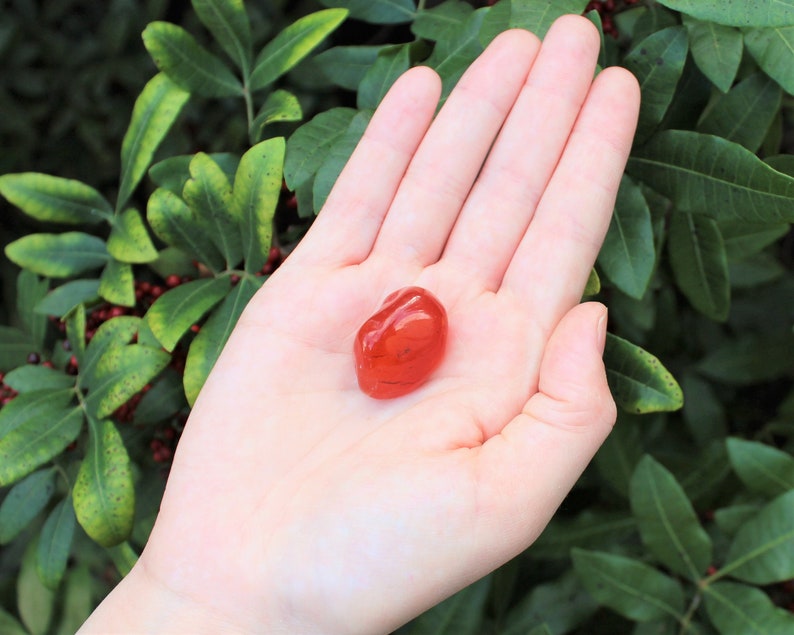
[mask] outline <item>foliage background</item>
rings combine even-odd
[[[791,386],[794,352],[792,97],[794,89],[794,6],[762,1],[729,6],[708,0],[435,2],[330,0],[297,2],[251,0],[231,37],[205,16],[209,6],[241,16],[239,1],[114,0],[102,4],[69,0],[4,0],[0,17],[0,230],[4,248],[0,344],[0,633],[70,633],[132,563],[148,535],[172,452],[192,401],[241,303],[261,284],[305,231],[380,98],[397,75],[414,63],[428,63],[441,73],[446,93],[491,37],[512,25],[540,33],[562,12],[585,13],[605,31],[601,63],[626,65],[639,77],[644,94],[640,125],[613,221],[587,293],[609,305],[612,331],[606,353],[611,387],[622,410],[614,432],[540,540],[526,553],[406,626],[406,633],[630,633],[794,633],[794,393]],[[277,71],[249,94],[212,79],[202,82],[168,50],[185,33],[247,85],[259,54]],[[156,142],[156,155],[122,149],[136,100],[159,69],[159,100],[176,111],[147,132]],[[80,476],[97,446],[110,449],[126,478],[100,483],[121,494],[126,505],[97,512],[95,486]],[[273,231],[257,232],[241,221],[239,192],[255,192],[248,215]],[[77,233],[78,247],[53,257],[51,237]],[[260,176],[261,190],[238,178],[243,158]],[[204,242],[188,244],[178,236],[179,219]],[[251,59],[235,56],[233,42],[251,41]],[[123,182],[137,159],[152,170]],[[19,444],[44,431],[46,441],[22,451]],[[240,241],[218,245],[209,226]],[[65,200],[90,204],[79,212],[63,212]],[[254,145],[267,151],[263,163],[244,153]],[[215,196],[209,209],[197,204],[197,191]],[[67,182],[18,175],[33,172],[73,179]],[[87,208],[105,210],[100,221],[84,213]],[[205,58],[215,80],[225,74]]]

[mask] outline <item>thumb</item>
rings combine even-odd
[[[575,306],[562,319],[552,334],[546,347],[539,371],[538,391],[527,403],[523,413],[531,418],[556,427],[591,427],[596,436],[600,434],[605,438],[616,418],[615,406],[608,386],[602,357],[606,335],[607,309],[596,301]]]
[[[608,387],[602,356],[606,332],[607,309],[599,303],[584,303],[576,306],[565,315],[551,335],[540,366],[538,392],[529,399],[522,412],[483,445],[481,456],[481,484],[487,492],[503,492],[493,502],[492,512],[483,529],[486,534],[498,534],[505,553],[493,556],[506,560],[527,547],[541,532],[609,433],[616,417],[616,408]]]

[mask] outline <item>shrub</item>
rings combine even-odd
[[[444,96],[493,36],[512,26],[542,34],[559,14],[584,12],[604,33],[600,65],[625,65],[639,78],[643,99],[639,126],[607,237],[586,292],[609,305],[612,327],[605,354],[610,385],[620,409],[618,425],[547,530],[527,552],[407,625],[405,633],[589,633],[769,634],[794,632],[794,397],[792,390],[794,286],[790,224],[794,218],[794,164],[788,151],[794,78],[794,9],[770,0],[741,4],[706,0],[441,2],[328,0],[285,12],[244,7],[241,0],[195,0],[183,24],[153,21],[143,30],[143,42],[159,72],[139,90],[121,145],[118,178],[110,185],[32,171],[0,175],[0,195],[43,230],[19,231],[4,248],[19,273],[5,296],[8,323],[0,327],[0,545],[0,625],[4,633],[64,633],[73,631],[135,558],[151,530],[171,456],[187,414],[242,308],[311,223],[384,93],[401,72],[420,63],[440,72]],[[15,42],[22,82],[36,79]],[[16,112],[21,131],[41,114]],[[163,17],[163,6],[150,2],[151,16]]]

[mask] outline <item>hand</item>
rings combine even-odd
[[[578,304],[607,227],[634,130],[640,95],[635,81],[627,71],[611,67],[592,79],[600,43],[596,29],[582,17],[568,16],[556,21],[542,44],[530,33],[512,30],[497,37],[463,77],[434,120],[441,85],[433,70],[420,67],[407,72],[387,94],[308,235],[248,305],[198,400],[180,442],[156,526],[136,567],[85,626],[85,633],[114,623],[120,631],[202,632],[386,633],[521,552],[537,537],[610,430],[616,415],[601,362],[607,310],[598,303]],[[445,360],[425,385],[405,397],[384,401],[369,398],[358,389],[351,348],[357,329],[391,291],[412,284],[430,289],[447,307],[450,332]]]

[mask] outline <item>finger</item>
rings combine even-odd
[[[430,68],[418,67],[408,71],[395,82],[373,116],[362,138],[338,179],[315,223],[290,258],[294,262],[297,258],[308,264],[324,264],[330,266],[341,266],[361,262],[368,256],[395,193],[409,163],[432,120],[440,94],[440,79]]]
[[[591,22],[579,16],[565,16],[555,22],[547,34],[527,81],[499,136],[455,226],[444,253],[443,260],[470,277],[481,278],[488,289],[497,288],[562,152],[592,81],[600,45],[599,34]]]
[[[612,68],[602,71],[595,80],[561,158],[539,203],[531,223],[508,267],[502,287],[514,293],[537,318],[545,332],[549,332],[568,309],[579,301],[587,279],[602,243],[613,211],[616,194],[631,146],[639,105],[639,88],[633,76],[623,69]]]
[[[375,250],[390,259],[415,262],[423,266],[436,261],[446,242],[451,228],[492,144],[524,81],[539,46],[537,38],[526,31],[512,30],[499,35],[470,67],[456,85],[416,153],[377,240]]]
[[[616,409],[609,390],[602,358],[606,328],[606,308],[597,303],[579,304],[566,314],[552,334],[541,362],[538,392],[529,399],[521,414],[482,446],[479,460],[482,494],[479,500],[490,500],[489,514],[484,514],[483,541],[488,540],[489,534],[497,534],[505,543],[505,559],[522,550],[539,535],[609,433],[616,417]],[[516,479],[516,474],[525,474],[527,478]]]

